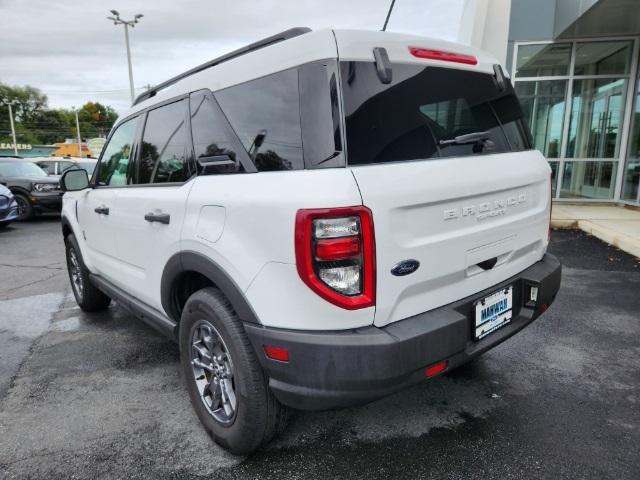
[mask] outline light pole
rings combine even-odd
[[[79,147],[78,157],[82,159],[82,153],[81,146],[82,144],[81,139],[80,128],[79,123],[78,110],[76,110],[74,106],[72,108],[75,114],[76,125],[77,135],[77,139]]]
[[[17,142],[16,137],[14,121],[12,108],[12,104],[13,105],[20,103],[15,100],[3,99],[2,102],[8,106],[11,131],[12,134],[13,144],[15,156],[18,156]]]
[[[120,18],[119,12],[115,10],[110,10],[114,17],[106,17],[111,21],[113,21],[114,25],[118,25],[122,24],[124,27],[126,48],[127,54],[130,89],[131,100],[132,104],[135,98],[131,58],[128,27],[134,28],[135,26],[143,16],[142,14],[136,14],[132,20],[127,21]]]

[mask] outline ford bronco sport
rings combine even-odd
[[[560,286],[561,266],[547,251],[550,213],[550,169],[544,157],[534,149],[510,81],[494,57],[466,46],[393,33],[329,30],[313,32],[298,27],[203,64],[142,94],[113,128],[91,181],[84,170],[67,171],[61,181],[65,190],[62,225],[73,292],[80,307],[88,312],[106,308],[112,300],[178,341],[186,385],[199,418],[217,442],[236,454],[249,453],[271,438],[284,424],[286,407],[311,410],[363,404],[452,369],[505,341],[542,314],[553,301]]]

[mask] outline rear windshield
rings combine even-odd
[[[392,64],[393,82],[384,85],[378,77],[373,62],[341,62],[341,77],[344,99],[348,161],[350,165],[381,163],[458,156],[467,156],[519,151],[532,148],[529,135],[518,100],[510,83],[501,92],[493,75],[462,70],[405,64]]]

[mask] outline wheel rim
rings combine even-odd
[[[191,362],[194,379],[200,398],[210,415],[217,421],[223,424],[229,424],[234,421],[237,410],[237,398],[235,392],[235,381],[232,360],[225,342],[212,324],[204,320],[199,320],[192,329],[191,338]]]
[[[27,209],[27,206],[25,200],[19,196],[16,196],[15,198],[17,205],[17,210],[18,220],[23,220],[25,217]]]
[[[69,248],[69,272],[72,285],[74,291],[81,300],[83,293],[83,279],[79,261],[77,254],[74,248]]]

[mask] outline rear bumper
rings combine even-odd
[[[335,332],[313,332],[266,328],[253,324],[245,324],[248,335],[269,378],[269,385],[276,397],[284,404],[298,409],[313,410],[336,408],[366,403],[425,380],[424,368],[445,359],[450,370],[491,349],[516,333],[541,315],[555,299],[561,280],[561,265],[554,256],[547,254],[542,260],[519,274],[482,292],[446,306],[394,323],[383,328],[368,327],[355,330]],[[472,340],[473,302],[507,285],[513,285],[513,317],[510,323],[479,341]],[[262,351],[265,344],[288,348],[290,361],[285,363],[267,359]],[[530,285],[538,286],[539,290],[536,307],[524,306],[524,295]]]

